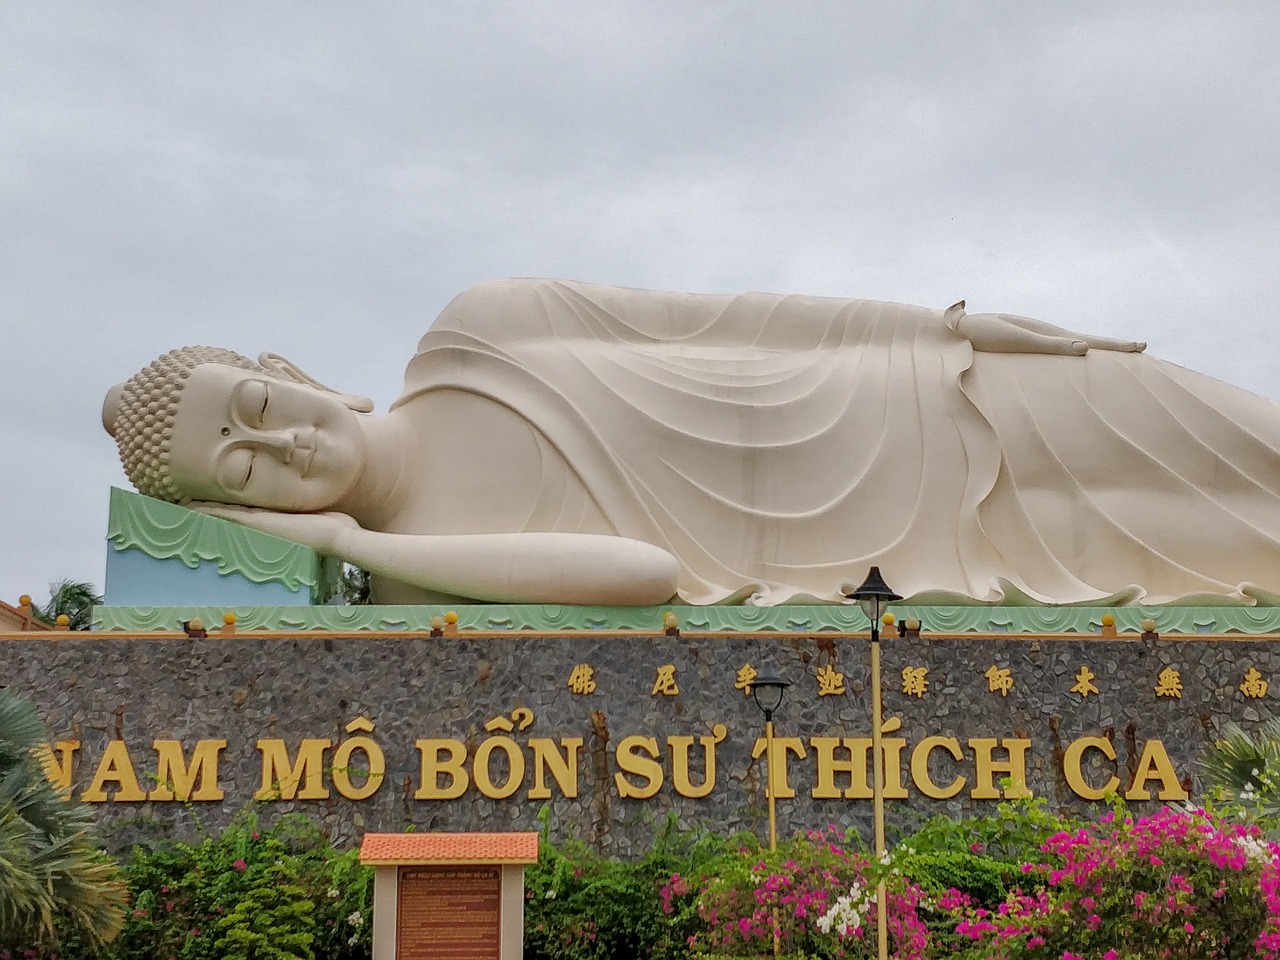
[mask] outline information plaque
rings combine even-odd
[[[397,960],[499,960],[500,940],[500,869],[496,866],[400,866],[398,878]]]

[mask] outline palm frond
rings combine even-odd
[[[55,623],[57,616],[64,613],[68,616],[69,628],[73,630],[85,630],[91,626],[93,606],[103,603],[103,597],[97,594],[92,584],[65,579],[50,584],[50,599],[38,612],[41,619],[50,624]]]
[[[1263,776],[1280,777],[1280,717],[1261,724],[1253,735],[1247,734],[1235,723],[1226,723],[1219,739],[1207,749],[1201,761],[1201,766],[1208,781],[1237,795],[1251,785],[1256,789],[1261,788]]]
[[[87,808],[64,797],[47,777],[37,751],[47,742],[46,730],[32,707],[9,691],[0,688],[0,941],[49,945],[55,941],[55,922],[90,944],[102,944],[120,932],[127,892],[119,870],[92,837],[92,815]]]

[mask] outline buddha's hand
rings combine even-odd
[[[253,507],[212,502],[197,501],[187,504],[191,509],[216,518],[232,521],[262,532],[309,547],[321,554],[334,555],[339,553],[339,540],[346,532],[360,528],[350,515],[334,512],[312,513],[288,513]]]
[[[964,313],[964,301],[947,309],[943,317],[948,326],[971,343],[977,352],[1043,354],[1082,356],[1092,349],[1122,352],[1140,352],[1146,349],[1146,342],[1128,341],[1077,333],[1042,321],[1020,316],[997,314],[968,315]]]

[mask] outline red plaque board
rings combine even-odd
[[[495,866],[400,866],[398,875],[397,960],[498,960],[500,945],[500,869]]]

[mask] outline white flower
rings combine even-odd
[[[349,947],[353,947],[357,945],[358,939],[358,935],[353,935],[347,942]]]
[[[355,910],[347,918],[347,923],[355,927],[359,927],[363,924],[364,920],[359,910]]]
[[[1240,836],[1235,838],[1236,845],[1246,854],[1247,859],[1260,863],[1270,863],[1274,856],[1268,843],[1261,838],[1249,836]]]
[[[556,893],[554,889],[548,889],[544,895],[544,899],[555,899]]]
[[[824,933],[829,933],[834,926],[839,936],[846,936],[862,927],[862,917],[858,909],[862,901],[863,889],[860,884],[855,883],[850,889],[848,894],[840,896],[827,912],[815,921],[815,925]]]
[[[338,898],[341,892],[336,888],[330,888],[327,892],[327,896],[332,899]]]

